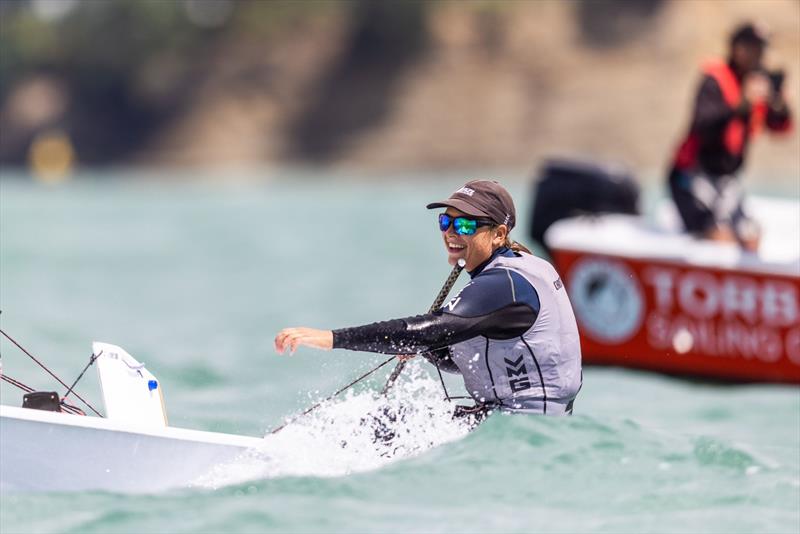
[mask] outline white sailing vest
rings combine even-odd
[[[483,269],[506,269],[518,273],[535,289],[540,301],[540,310],[534,324],[521,336],[503,341],[480,336],[450,346],[452,358],[463,376],[467,392],[478,402],[498,405],[498,409],[505,411],[562,415],[571,413],[573,402],[582,384],[580,341],[575,317],[564,286],[552,265],[543,259],[527,254],[516,257],[498,256]]]

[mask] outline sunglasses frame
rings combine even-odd
[[[468,236],[477,234],[477,229],[484,226],[495,226],[496,222],[483,218],[476,218],[465,216],[452,216],[445,213],[440,213],[438,217],[439,229],[443,232],[447,232],[452,227],[454,231],[457,235],[466,235]],[[474,221],[476,224],[474,232],[470,233],[461,232],[457,229],[456,222],[459,219],[470,221]],[[442,218],[445,217],[450,218],[446,227],[442,230]]]

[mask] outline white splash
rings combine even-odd
[[[291,476],[308,476],[331,477],[376,469],[402,458],[409,458],[433,447],[461,438],[469,432],[468,422],[451,418],[454,404],[444,400],[440,385],[416,362],[410,362],[401,378],[397,381],[386,398],[373,389],[356,393],[351,391],[291,423],[276,434],[265,436],[260,447],[248,451],[232,462],[216,466],[206,475],[195,481],[193,485],[213,489],[252,480]],[[376,440],[376,435],[394,434],[389,441]]]

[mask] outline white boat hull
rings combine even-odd
[[[118,492],[155,492],[187,486],[218,464],[229,461],[247,449],[256,447],[262,442],[258,438],[166,427],[162,428],[130,425],[118,421],[6,406],[0,407],[0,491],[76,491],[99,490]]]

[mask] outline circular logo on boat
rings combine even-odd
[[[571,298],[578,320],[591,336],[602,341],[614,343],[621,343],[630,339],[639,327],[643,318],[643,294],[639,283],[633,272],[623,262],[593,258],[587,258],[578,261],[573,268],[570,277]]]

